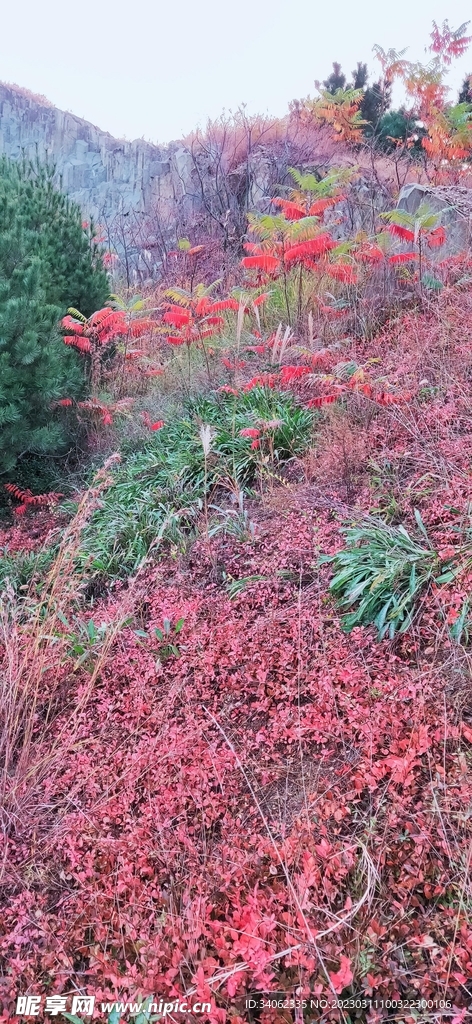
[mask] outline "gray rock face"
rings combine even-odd
[[[250,209],[270,210],[267,197],[286,175],[287,165],[326,166],[337,160],[337,152],[323,151],[324,139],[300,157],[268,144],[255,146],[241,164],[221,173],[221,156],[211,143],[193,154],[181,141],[162,147],[140,140],[119,140],[83,119],[57,108],[19,88],[0,84],[0,154],[13,159],[39,159],[56,165],[58,181],[71,198],[79,204],[86,220],[92,218],[101,228],[108,243],[141,279],[158,274],[167,250],[174,246],[176,238],[196,228],[197,232],[225,234],[227,243],[236,247],[245,228],[245,211]],[[404,186],[397,206],[413,214],[423,200],[441,215],[441,221],[447,229],[447,244],[437,252],[439,257],[468,248],[471,236],[472,190],[461,188],[432,188],[416,184]],[[372,234],[377,228],[378,213],[391,207],[389,199],[367,178],[361,178],[352,185],[347,201],[326,216],[336,238],[362,230]]]
[[[398,201],[397,208],[413,215],[416,213],[421,203],[427,203],[433,212],[440,216],[439,223],[446,228],[446,244],[437,251],[437,258],[441,259],[448,255],[467,250],[470,245],[472,234],[472,190],[461,186],[439,186],[435,187],[414,183],[403,186]]]
[[[143,212],[150,209],[154,201],[162,194],[170,198],[182,193],[181,178],[187,172],[177,146],[164,149],[141,140],[131,142],[117,139],[93,125],[71,114],[50,106],[42,105],[42,101],[0,83],[0,154],[15,159],[22,158],[46,160],[56,165],[64,189],[81,207],[85,213],[97,219],[113,217],[116,213]]]

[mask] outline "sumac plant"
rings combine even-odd
[[[287,318],[289,325],[294,321],[289,298],[288,277],[293,270],[299,268],[297,310],[301,314],[303,272],[303,268],[313,269],[313,263],[335,248],[335,242],[329,233],[322,226],[318,217],[311,216],[290,220],[285,212],[277,215],[261,215],[251,214],[248,219],[251,233],[258,241],[247,241],[244,246],[247,254],[242,261],[242,268],[256,272],[255,282],[257,286],[264,285],[271,279],[282,279]]]
[[[432,210],[428,203],[421,203],[416,213],[412,214],[398,209],[381,214],[382,218],[387,221],[387,229],[393,237],[410,245],[410,250],[389,256],[389,262],[393,264],[404,264],[412,261],[417,262],[419,286],[421,291],[423,284],[423,270],[428,264],[425,248],[434,249],[441,247],[446,241],[446,230],[440,223],[441,215]]]
[[[18,516],[22,515],[30,509],[35,509],[56,504],[64,495],[58,492],[52,492],[36,495],[33,494],[30,489],[23,489],[12,483],[8,483],[3,486],[10,496],[20,503],[14,507],[14,514]]]
[[[313,283],[310,289],[310,299],[314,291],[314,272],[322,278],[353,286],[357,281],[357,269],[349,253],[350,244],[338,245],[324,222],[324,213],[345,198],[341,187],[352,176],[352,172],[345,170],[334,170],[319,181],[314,174],[303,174],[291,167],[290,172],[298,187],[289,191],[289,198],[275,197],[270,201],[281,211],[276,214],[250,214],[248,218],[249,229],[252,236],[244,245],[247,254],[242,261],[242,268],[255,274],[254,284],[260,287],[272,280],[281,282],[288,325],[300,319],[304,310],[304,279],[306,275]],[[295,302],[291,303],[291,293],[295,294]],[[325,307],[330,313],[332,307]]]
[[[234,298],[230,297],[218,300],[211,297],[218,281],[207,287],[199,283],[192,291],[177,287],[166,290],[165,296],[172,302],[166,302],[162,320],[163,328],[168,344],[176,347],[187,345],[189,384],[191,371],[190,350],[192,344],[202,348],[206,360],[209,380],[211,376],[205,345],[205,341],[221,331],[224,323],[221,313],[226,310],[239,310],[239,302]],[[174,328],[171,334],[169,328]]]
[[[88,318],[75,308],[69,308],[67,315],[62,321],[62,327],[66,332],[63,339],[65,344],[74,347],[89,359],[89,382],[93,393],[99,385],[103,355],[109,345],[121,338],[125,341],[123,356],[125,360],[131,353],[126,343],[130,338],[136,339],[153,330],[156,323],[149,318],[130,314],[129,310],[106,307],[95,312]]]

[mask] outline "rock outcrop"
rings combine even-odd
[[[403,186],[398,201],[397,208],[410,214],[414,215],[422,203],[426,203],[439,218],[439,222],[446,230],[446,243],[437,253],[437,258],[467,250],[470,245],[472,234],[472,189],[459,186],[429,186],[417,183],[413,183]]]
[[[237,251],[245,229],[247,209],[270,210],[269,198],[285,179],[289,165],[326,168],[333,164],[353,165],[355,154],[342,150],[325,131],[313,132],[301,146],[297,130],[290,131],[289,120],[283,134],[281,121],[274,138],[234,149],[232,156],[224,153],[218,133],[192,149],[179,140],[163,147],[141,140],[118,140],[89,122],[54,107],[43,97],[38,97],[17,86],[0,84],[0,156],[46,161],[55,166],[58,183],[81,208],[85,217],[98,223],[109,247],[119,255],[121,268],[137,281],[157,276],[169,249],[174,247],[176,238],[188,234],[219,237],[225,249]],[[472,190],[466,188],[442,189],[415,183],[403,187],[397,206],[413,214],[424,199],[438,212],[447,231],[447,243],[442,255],[467,248],[471,233]],[[394,205],[387,189],[381,190],[364,168],[355,178],[347,200],[327,218],[336,237],[362,230],[370,234],[377,230],[378,213]]]
[[[179,143],[163,148],[141,140],[129,141],[116,139],[85,120],[51,106],[42,97],[35,97],[16,87],[0,84],[0,154],[13,159],[25,158],[47,161],[55,165],[64,190],[79,204],[85,213],[97,219],[114,217],[117,213],[144,212],[151,209],[154,201],[159,198],[173,200],[184,193],[190,169],[186,152]]]

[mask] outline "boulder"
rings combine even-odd
[[[403,186],[397,204],[398,209],[414,215],[422,203],[427,203],[440,218],[439,222],[446,230],[446,244],[436,252],[439,258],[465,251],[470,247],[472,236],[472,189],[460,186],[430,186],[414,183]]]

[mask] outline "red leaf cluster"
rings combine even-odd
[[[131,318],[124,309],[116,311],[107,307],[96,311],[87,320],[69,314],[63,318],[61,323],[63,328],[73,333],[64,336],[64,344],[75,347],[83,353],[88,353],[109,343],[117,338],[129,336],[136,339],[151,331],[156,327],[155,322],[148,318]]]
[[[288,267],[289,265],[303,261],[307,257],[312,258],[324,255],[331,249],[335,247],[335,243],[331,236],[326,233],[318,235],[314,238],[291,247],[285,252],[285,261]]]
[[[176,328],[181,333],[167,337],[168,343],[175,346],[200,342],[206,338],[214,336],[224,325],[224,320],[218,314],[226,310],[239,310],[239,303],[231,297],[220,300],[211,300],[207,295],[199,298],[189,299],[188,306],[181,306],[171,303],[167,303],[167,308],[162,318],[164,324],[169,324]]]
[[[244,438],[248,438],[255,439],[259,438],[260,434],[260,430],[256,428],[245,428],[240,431],[240,436]]]
[[[285,386],[291,383],[292,381],[297,380],[312,372],[312,367],[305,365],[282,365],[280,373],[281,386]]]
[[[260,254],[244,257],[241,262],[242,266],[247,269],[255,269],[262,270],[267,273],[272,274],[279,269],[279,261],[277,257],[266,253],[260,253]]]
[[[338,395],[334,394],[328,394],[330,395],[316,397],[307,401],[306,405],[310,408],[317,408],[321,407],[325,405],[331,404],[336,401]]]
[[[64,495],[58,492],[50,492],[38,495],[33,495],[29,489],[24,490],[15,484],[7,482],[4,486],[8,493],[21,503],[14,509],[14,515],[22,515],[30,508],[37,508],[40,506],[48,506],[57,503]]]
[[[413,231],[409,229],[402,225],[395,223],[391,223],[387,225],[387,230],[393,235],[403,241],[407,241],[409,242],[414,241],[415,235]]]

